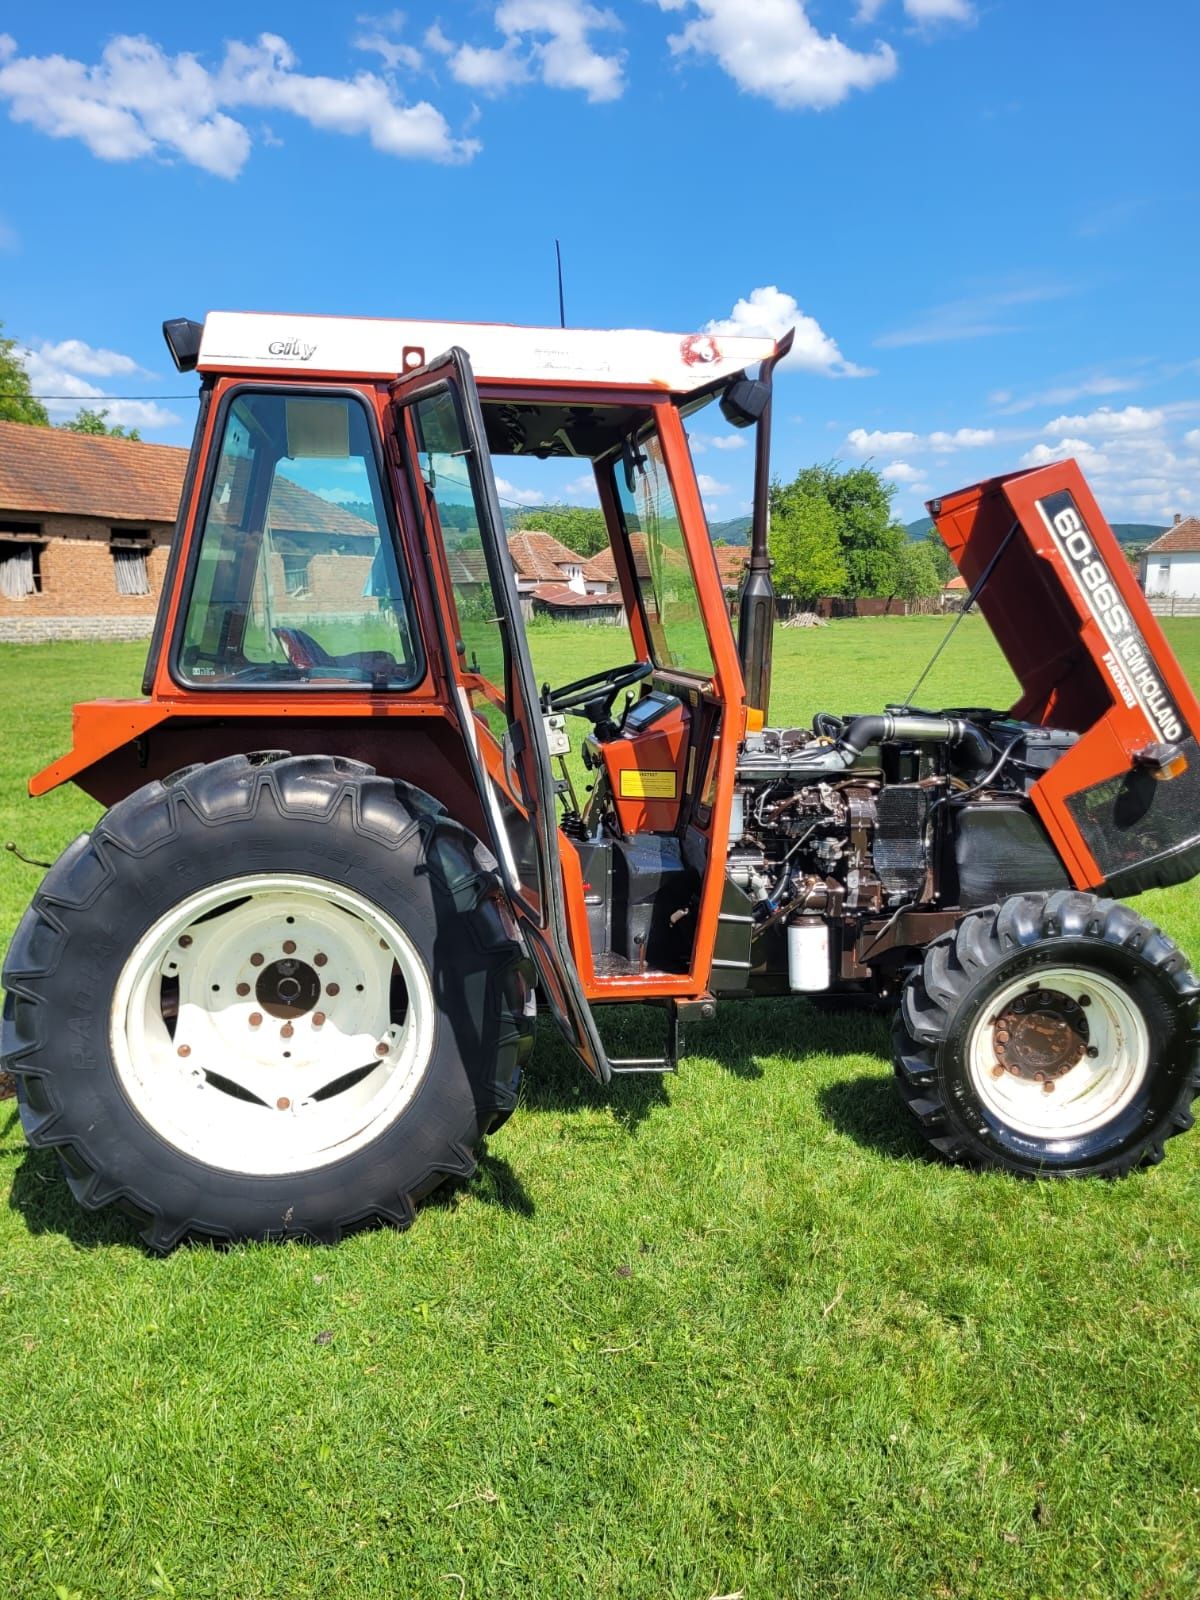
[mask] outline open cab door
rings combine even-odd
[[[581,985],[569,943],[558,842],[556,798],[547,739],[476,388],[466,352],[457,348],[399,379],[391,389],[401,461],[429,557],[444,652],[469,759],[495,854],[536,966],[544,998],[564,1037],[591,1073],[606,1083],[612,1072]]]

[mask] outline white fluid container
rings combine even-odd
[[[828,990],[831,982],[830,930],[824,918],[817,916],[800,916],[789,922],[787,928],[789,987],[794,992],[818,992]]]

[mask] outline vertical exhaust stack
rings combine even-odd
[[[795,332],[790,329],[778,343],[774,355],[762,363],[757,384],[764,392],[759,401],[750,561],[740,601],[738,641],[747,705],[759,711],[765,721],[768,714],[771,676],[775,596],[771,574],[772,562],[769,551],[769,506],[772,404],[772,383],[774,367],[790,352]]]

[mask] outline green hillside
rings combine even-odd
[[[1139,523],[1113,523],[1111,526],[1116,537],[1120,543],[1129,545],[1150,543],[1166,531],[1165,526]],[[905,526],[910,541],[918,541],[924,539],[933,529],[934,525],[929,517],[917,519]]]

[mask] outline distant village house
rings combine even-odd
[[[1143,551],[1141,559],[1141,580],[1144,591],[1149,599],[1200,600],[1200,518],[1176,514],[1173,525]]]

